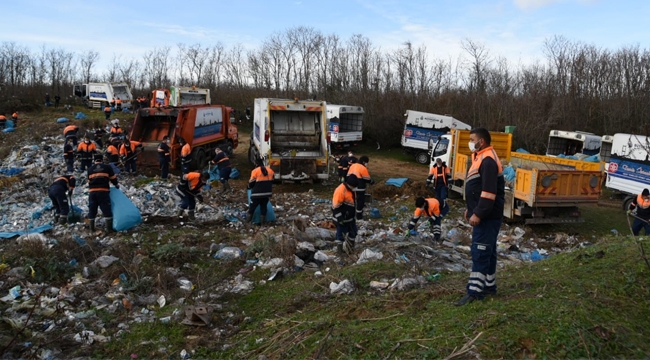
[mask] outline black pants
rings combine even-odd
[[[159,159],[160,162],[161,176],[162,179],[166,179],[168,178],[169,170],[169,162],[165,159]]]
[[[109,120],[110,118],[111,112],[105,112],[105,120]]]
[[[57,215],[67,216],[69,212],[69,207],[68,200],[66,194],[66,189],[61,186],[55,185],[57,186],[50,186],[49,191],[48,189],[48,194],[52,202],[54,210]]]
[[[365,188],[363,189],[357,189],[355,192],[356,214],[356,219],[358,220],[362,220],[363,218],[363,210],[365,206]]]
[[[86,171],[86,169],[91,167],[92,165],[92,160],[90,159],[81,159],[80,164],[81,162],[80,169],[82,171]]]
[[[103,148],[103,143],[101,138],[95,138],[95,142],[98,148],[101,149]]]
[[[66,138],[66,142],[68,139],[72,139],[72,143],[75,148],[76,148],[78,144],[78,140],[76,135],[67,135]]]
[[[102,213],[105,218],[112,218],[112,211],[109,191],[91,191],[89,194],[89,204],[88,219],[92,220],[96,218],[98,212],[98,208],[101,209]]]
[[[269,197],[252,197],[251,195],[251,204],[249,210],[249,214],[254,214],[255,210],[259,205],[260,207],[260,212],[261,216],[266,216],[267,212],[267,208],[269,200]]]
[[[70,158],[65,159],[65,162],[67,166],[67,169],[66,169],[68,173],[73,173],[74,171],[74,157],[70,157]]]

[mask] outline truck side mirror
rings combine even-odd
[[[434,140],[432,137],[430,140],[429,138],[428,145],[428,149],[431,150],[433,149],[434,145]]]

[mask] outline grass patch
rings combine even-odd
[[[156,181],[156,179],[152,177],[148,177],[146,178],[140,178],[136,180],[134,185],[136,188],[140,188],[145,186],[155,181]]]

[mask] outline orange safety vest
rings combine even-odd
[[[67,133],[72,131],[73,132],[79,129],[78,128],[76,125],[70,125],[66,127],[65,127],[63,131],[63,134],[66,135]]]
[[[111,112],[111,107],[109,106],[107,106],[104,108],[104,112]]]
[[[18,114],[19,113],[15,112],[12,114],[12,118],[17,119],[18,118]]]
[[[6,119],[5,115],[0,115],[0,121],[6,121]]]
[[[110,132],[112,134],[122,134],[123,132],[123,131],[121,127],[117,127],[113,126],[115,127],[111,127]]]
[[[428,206],[427,206],[426,210],[417,207],[414,213],[414,219],[418,219],[422,216],[439,216],[440,214],[440,204],[438,200],[434,198],[427,198],[425,200]]]
[[[366,187],[366,182],[369,182],[371,179],[370,175],[366,167],[362,164],[358,163],[355,163],[349,166],[348,175],[353,175],[359,179],[359,186],[357,187],[357,191],[364,191]]]
[[[650,200],[646,201],[644,200],[642,195],[640,193],[637,197],[636,202],[637,202],[637,206],[642,209],[646,209],[650,208]]]
[[[355,205],[354,192],[348,189],[344,184],[340,184],[336,189],[333,196],[332,206],[333,210],[345,205],[350,206],[354,209]]]
[[[435,164],[430,170],[429,175],[433,175],[434,182],[435,181],[436,181],[438,176],[442,176],[443,180],[445,186],[447,186],[447,177],[450,173],[450,171],[448,167],[447,166],[443,166],[439,167]],[[438,169],[444,169],[442,174],[439,174]]]
[[[503,172],[503,167],[497,155],[492,146],[490,146],[477,152],[472,155],[472,164],[467,174],[466,178],[466,182],[478,177],[479,176],[479,169],[481,165],[483,160],[489,157],[493,159],[496,163],[498,167],[498,175],[501,176]],[[480,197],[485,198],[491,200],[496,200],[496,194],[490,193],[491,192],[482,191]]]
[[[129,156],[133,153],[134,153],[137,146],[140,145],[140,142],[134,141],[130,141],[130,144],[128,149],[127,150],[126,144],[122,144],[119,151],[121,156]]]

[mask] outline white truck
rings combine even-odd
[[[73,94],[81,98],[84,104],[89,108],[96,108],[100,109],[107,104],[106,103],[118,98],[122,101],[122,107],[130,108],[133,97],[129,85],[125,83],[89,83],[87,84],[77,84],[73,86]]]
[[[329,155],[326,134],[327,130],[326,105],[325,101],[261,98],[256,98],[254,105],[253,131],[251,135],[248,158],[252,164],[259,157],[274,171],[276,180],[296,182],[319,180],[326,180],[328,176]]]
[[[401,142],[404,152],[414,154],[416,162],[423,164],[430,164],[430,156],[429,141],[447,133],[452,129],[465,130],[471,130],[471,126],[460,121],[450,116],[427,113],[411,110],[407,110],[405,116],[405,124]]]
[[[362,139],[364,109],[360,106],[338,105],[327,104],[328,133],[327,134],[332,148],[340,148],[352,146],[356,146]]]
[[[210,89],[197,88],[193,86],[191,87],[182,87],[172,86],[170,89],[170,94],[169,105],[173,106],[190,105],[194,105],[211,104]]]
[[[607,170],[606,188],[613,189],[616,197],[623,200],[623,209],[627,210],[631,201],[646,188],[650,189],[650,138],[642,135],[619,133],[613,136],[612,148]]]
[[[549,138],[546,156],[557,157],[570,156],[574,156],[579,160],[592,155],[596,155],[600,153],[602,137],[588,132],[573,131],[551,130],[549,134]]]

